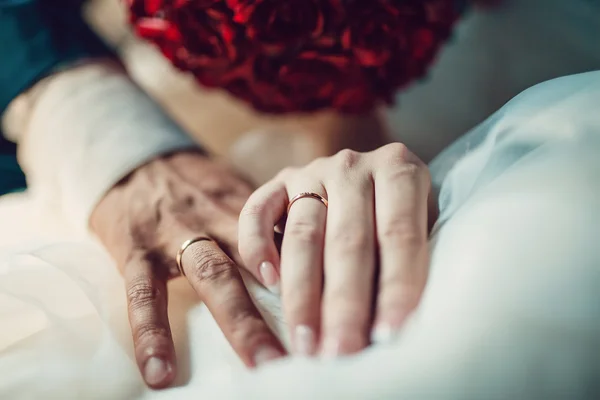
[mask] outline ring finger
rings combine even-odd
[[[291,334],[295,353],[301,355],[310,356],[316,352],[320,326],[321,295],[323,284],[323,251],[327,213],[327,207],[321,199],[327,199],[326,191],[322,185],[306,181],[299,181],[287,186],[288,195],[290,199],[290,207],[285,227],[281,252],[281,277],[283,308],[291,330]],[[322,198],[309,195],[303,195],[303,193],[314,193]]]
[[[415,162],[411,162],[392,168],[379,168],[374,178],[377,195],[377,211],[376,215],[380,258],[380,274],[373,334],[372,338],[374,342],[386,342],[393,339],[419,302],[427,280],[428,270],[428,199],[430,186],[427,168],[415,158]]]
[[[375,269],[375,256],[373,188],[371,179],[348,179],[345,184],[338,180],[334,187],[329,188],[330,207],[328,211],[325,253],[325,285],[323,303],[323,354],[329,357],[357,352],[367,346],[368,331],[370,326]]]
[[[231,259],[224,253],[216,242],[207,238],[190,244],[181,253],[181,266],[190,283],[210,311],[234,350],[248,366],[256,366],[284,355],[284,350],[254,305],[247,291],[238,268]]]

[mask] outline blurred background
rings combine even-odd
[[[600,68],[600,0],[504,0],[494,7],[473,7],[459,25],[452,40],[444,49],[427,79],[416,83],[399,95],[397,106],[378,115],[349,119],[326,113],[278,118],[259,115],[225,94],[200,88],[189,76],[176,72],[154,48],[136,39],[128,29],[123,1],[117,0],[89,0],[85,14],[91,25],[109,43],[115,47],[136,81],[161,104],[190,133],[216,154],[229,157],[245,169],[251,164],[262,162],[256,155],[266,150],[271,154],[281,154],[280,163],[276,161],[263,172],[266,176],[277,170],[278,165],[290,162],[290,152],[295,164],[301,164],[318,154],[311,153],[309,142],[325,142],[323,147],[335,151],[339,147],[365,148],[373,137],[382,142],[384,134],[403,142],[427,162],[455,139],[482,121],[519,92],[537,83],[556,77]],[[4,161],[0,182],[13,184],[22,180],[14,171],[14,166]],[[294,133],[298,131],[307,133],[301,141]],[[247,134],[258,130],[264,134],[258,136]],[[252,165],[250,169],[261,170],[260,165]]]
[[[396,139],[404,141],[424,158],[430,159],[446,145],[480,122],[521,91],[537,83],[556,77],[600,68],[600,0],[502,0],[497,6],[472,8],[458,27],[453,38],[443,51],[428,78],[400,94],[397,107],[388,112],[389,126]],[[226,153],[239,138],[242,132],[265,126],[281,126],[281,119],[258,116],[226,95],[216,92],[202,90],[191,79],[174,71],[154,49],[134,38],[125,25],[126,16],[119,0],[91,0],[87,13],[91,23],[105,39],[117,47],[132,74],[145,89],[158,99],[181,124],[217,153]],[[308,126],[321,123],[305,121],[332,118],[321,114],[312,118],[298,118]]]

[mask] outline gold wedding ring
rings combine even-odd
[[[208,237],[204,236],[199,236],[185,241],[181,246],[176,256],[176,260],[177,266],[182,276],[186,276],[186,275],[183,268],[182,261],[183,254],[186,249],[191,245],[198,242],[205,241],[211,241],[213,240]]]
[[[310,198],[318,200],[327,208],[328,206],[328,200],[326,199],[322,196],[316,193],[310,192],[302,192],[292,198],[289,203],[287,209],[287,211],[288,215],[292,206],[296,201],[301,199],[304,198]]]

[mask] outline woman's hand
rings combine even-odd
[[[367,154],[345,150],[332,157],[318,159],[302,169],[286,169],[251,196],[241,213],[239,229],[239,251],[245,265],[265,286],[275,289],[281,287],[284,312],[290,327],[295,354],[314,355],[320,348],[324,355],[332,356],[356,352],[367,346],[370,340],[383,341],[391,339],[418,304],[428,276],[428,229],[437,215],[431,199],[431,185],[428,167],[402,144],[393,143]],[[328,206],[314,198],[306,197],[295,201],[285,216],[290,199],[303,192],[313,192],[328,200]],[[285,225],[280,256],[274,238],[274,227],[281,226],[284,221]]]

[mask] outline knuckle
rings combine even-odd
[[[144,278],[133,281],[128,287],[126,292],[128,304],[129,304],[131,309],[138,309],[147,307],[156,304],[159,299],[162,295],[161,291],[153,284],[150,278]]]
[[[394,143],[386,145],[372,154],[376,157],[376,162],[385,167],[394,167],[387,169],[404,171],[408,173],[413,172],[419,172],[426,168],[426,165],[415,155],[411,152],[405,144],[401,143]]]
[[[424,244],[426,240],[426,236],[423,232],[423,229],[411,218],[400,218],[391,221],[382,227],[379,236],[379,240],[384,244],[388,244],[398,246],[415,247],[419,247]]]
[[[169,200],[168,202],[163,200],[159,200],[157,209],[157,213],[164,210],[161,209],[164,208],[167,213],[184,213],[189,210],[193,209],[197,201],[196,197],[191,194],[187,193],[181,193],[180,195]]]
[[[354,253],[367,247],[370,243],[370,235],[368,235],[362,227],[354,228],[342,227],[335,230],[331,237],[331,242],[334,247],[341,250],[345,253],[350,252]]]
[[[347,291],[335,290],[330,295],[331,301],[327,302],[324,308],[325,315],[324,316],[325,328],[328,330],[333,329],[337,330],[356,331],[362,331],[368,324],[370,314],[363,301],[360,301],[347,293]],[[331,309],[331,312],[326,311]]]
[[[395,158],[393,159],[407,160],[411,153],[407,146],[404,143],[397,142],[391,143],[386,145],[381,148],[381,151],[388,157]]]
[[[139,344],[140,343],[145,343],[153,341],[164,338],[168,340],[171,336],[170,330],[165,326],[160,325],[151,323],[141,324],[134,328],[133,334],[134,342]]]
[[[231,319],[234,327],[237,327],[237,329],[247,329],[252,326],[258,319],[255,311],[247,305],[245,306],[240,306],[234,309],[231,314]]]
[[[358,163],[360,161],[361,155],[360,153],[349,149],[345,149],[338,152],[334,157],[335,160],[340,167],[344,170],[350,170],[354,168]]]
[[[401,163],[403,164],[398,164],[388,170],[386,174],[386,179],[392,182],[404,181],[408,180],[413,181],[417,181],[421,176],[421,167],[415,164],[411,163]]]
[[[246,307],[239,307],[231,316],[231,332],[233,340],[240,346],[252,346],[252,344],[263,340],[268,336],[269,332],[264,323],[253,309]]]
[[[422,286],[408,284],[402,281],[395,281],[382,284],[378,296],[378,312],[383,313],[394,314],[405,310],[409,311],[415,309],[419,304],[423,290]]]
[[[254,319],[252,320],[246,320],[243,325],[239,326],[234,330],[233,335],[233,340],[237,342],[239,346],[248,347],[254,347],[254,344],[266,341],[269,335],[262,323]]]
[[[263,215],[268,208],[266,204],[262,202],[255,202],[251,197],[244,206],[240,212],[240,219],[247,217],[259,217]]]
[[[207,283],[212,283],[229,280],[233,278],[236,272],[233,262],[223,253],[216,251],[202,251],[204,252],[198,253],[196,266],[194,270],[194,274],[200,282]]]
[[[324,233],[322,229],[313,222],[299,221],[293,221],[287,223],[285,230],[285,235],[289,238],[295,241],[305,244],[310,244],[317,243],[322,241],[324,237]]]

